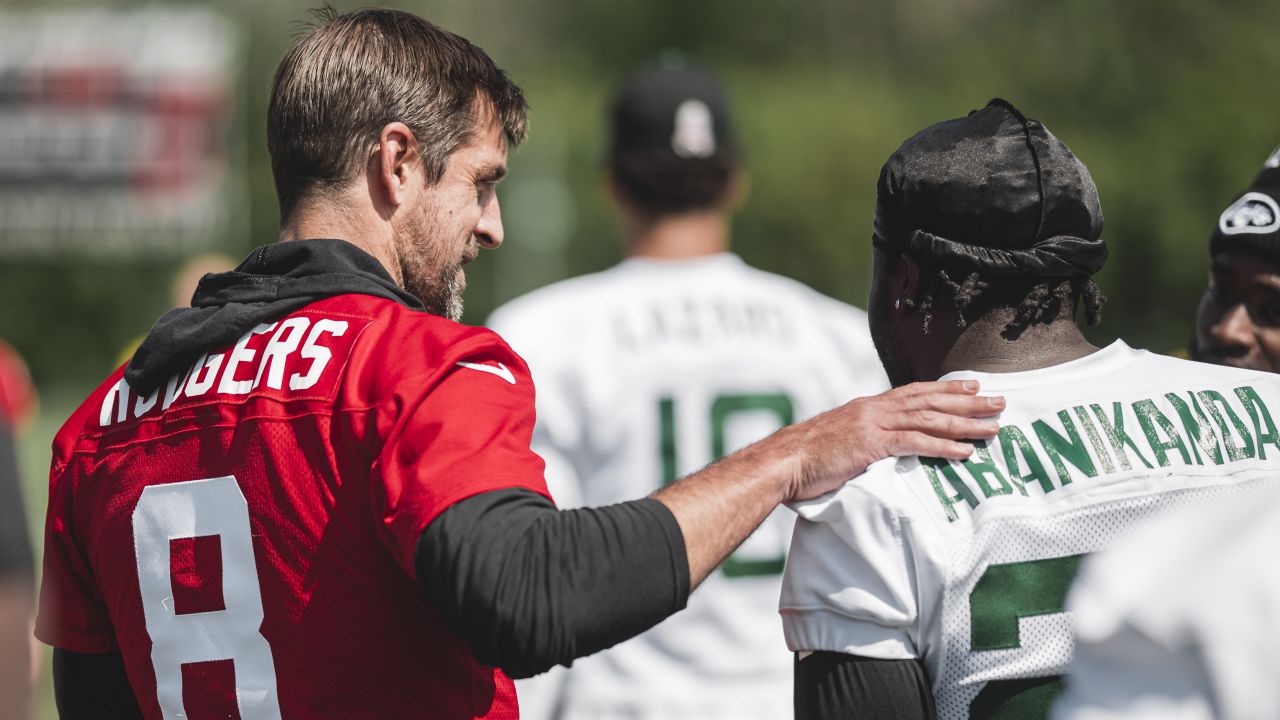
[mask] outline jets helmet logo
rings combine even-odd
[[[1264,168],[1269,169],[1280,167],[1280,146],[1277,146],[1269,156],[1264,164]]]
[[[1280,229],[1280,207],[1273,198],[1266,194],[1255,192],[1248,192],[1226,209],[1220,217],[1219,226],[1221,233],[1228,235],[1247,233],[1248,234],[1268,234]]]
[[[712,112],[706,103],[697,99],[688,99],[681,103],[676,110],[674,121],[674,130],[671,140],[672,149],[680,158],[707,158],[715,153],[717,145]]]

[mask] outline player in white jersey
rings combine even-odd
[[[1246,190],[1236,196],[1219,217],[1210,239],[1211,262],[1208,285],[1198,309],[1191,351],[1193,359],[1218,364],[1280,372],[1280,148],[1276,148],[1266,160],[1263,168]]]
[[[1085,564],[1067,602],[1076,620],[1079,647],[1068,672],[1067,689],[1053,710],[1055,720],[1249,720],[1280,717],[1280,643],[1280,572],[1275,571],[1275,549],[1280,546],[1280,492],[1270,488],[1170,514],[1142,528],[1118,547]]]
[[[560,505],[609,503],[649,493],[779,427],[816,414],[856,396],[881,392],[888,385],[871,343],[864,313],[783,277],[753,269],[728,251],[729,218],[740,184],[736,144],[728,126],[727,103],[719,83],[704,69],[660,66],[641,70],[625,83],[614,106],[609,164],[611,193],[625,221],[628,259],[607,271],[558,283],[513,301],[495,312],[489,322],[528,362],[538,387],[535,449],[548,461],[547,480]],[[775,614],[793,514],[784,508],[773,516],[691,597],[687,610],[643,635],[576,664],[565,674],[518,683],[523,717],[667,719],[776,719],[790,716],[791,664]]]
[[[1070,597],[1069,607],[1077,618],[1078,650],[1069,673],[1068,691],[1056,708],[1056,717],[1074,720],[1113,718],[1157,719],[1280,718],[1280,644],[1280,572],[1274,572],[1274,549],[1280,546],[1280,493],[1273,491],[1185,511],[1153,523],[1116,549],[1087,564]],[[1212,260],[1209,284],[1199,308],[1193,353],[1204,362],[1275,372],[1280,363],[1280,151],[1278,147],[1245,192],[1239,193],[1219,216],[1209,243]]]
[[[1073,649],[1073,630],[1063,605],[1081,559],[1111,546],[1124,531],[1166,509],[1243,491],[1280,478],[1280,376],[1173,359],[1130,348],[1119,340],[1100,350],[1086,341],[1074,317],[1082,299],[1090,323],[1097,322],[1102,299],[1090,278],[1105,262],[1100,204],[1088,171],[1061,141],[1007,103],[997,100],[969,116],[931,126],[903,144],[881,170],[873,245],[877,248],[869,319],[877,348],[895,385],[922,379],[973,378],[1008,401],[999,434],[963,463],[914,458],[881,462],[836,492],[800,506],[780,604],[788,643],[796,652],[797,718],[1045,718]]]

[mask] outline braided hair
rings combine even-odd
[[[938,302],[950,302],[957,311],[956,325],[962,329],[993,307],[1012,308],[1014,316],[1002,333],[1012,340],[1032,325],[1051,322],[1082,300],[1088,325],[1098,325],[1105,298],[1090,277],[1102,267],[1107,253],[1101,235],[1102,215],[1092,177],[1064,144],[1006,100],[997,98],[966,117],[935,124],[908,140],[885,164],[878,184],[873,244],[884,250],[911,257],[920,264],[923,279],[915,298],[902,298],[907,308],[921,313],[924,332],[928,333]],[[974,184],[973,175],[986,175],[987,182]]]
[[[1102,308],[1106,299],[1092,278],[1082,277],[1036,283],[1018,299],[986,292],[993,286],[977,272],[969,272],[961,282],[955,282],[946,269],[939,269],[922,284],[916,297],[904,299],[904,304],[908,309],[922,313],[922,331],[928,335],[936,304],[940,300],[950,301],[957,310],[956,326],[961,329],[967,327],[972,318],[989,308],[1004,306],[1015,309],[1015,316],[1005,327],[1003,333],[1010,338],[1016,337],[1032,325],[1049,322],[1057,318],[1064,306],[1074,307],[1078,299],[1083,301],[1087,325],[1092,327],[1100,324]]]

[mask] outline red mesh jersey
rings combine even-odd
[[[498,336],[365,295],[346,295],[319,301],[275,323],[257,326],[231,347],[210,352],[148,397],[137,396],[115,372],[76,412],[55,439],[38,636],[56,647],[78,652],[121,651],[135,692],[148,718],[516,718],[513,684],[501,671],[477,664],[464,642],[450,633],[414,579],[413,555],[421,531],[450,504],[490,489],[521,487],[545,494],[541,460],[530,451],[534,393],[526,365]]]

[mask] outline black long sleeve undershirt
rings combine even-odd
[[[416,564],[419,580],[453,631],[468,641],[479,662],[501,668],[512,677],[528,677],[598,651],[639,634],[685,606],[690,592],[690,577],[683,536],[673,515],[659,501],[644,499],[601,508],[558,510],[548,499],[527,490],[512,489],[486,492],[453,505],[427,527],[417,545]]]
[[[128,680],[120,652],[97,654],[77,653],[54,648],[52,667],[56,704],[61,720],[100,720],[104,718],[115,720],[141,720],[143,715]]]
[[[931,687],[922,663],[917,660],[881,660],[831,652],[816,652],[795,662],[794,702],[795,720],[936,720],[936,712]]]

